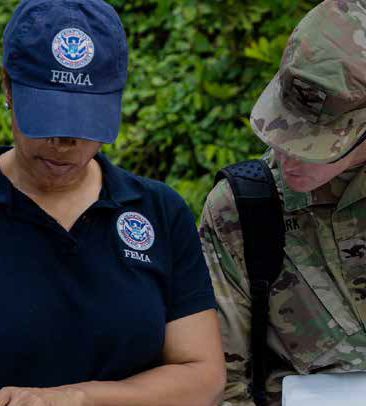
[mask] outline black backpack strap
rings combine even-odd
[[[270,286],[279,275],[283,261],[284,253],[283,248],[285,244],[285,229],[281,205],[276,186],[271,171],[265,162],[261,160],[252,160],[231,165],[218,172],[215,179],[215,183],[224,178],[228,179],[234,195],[243,234],[245,258],[246,265],[250,282],[250,290],[252,301],[251,342],[253,379],[252,390],[254,401],[257,406],[266,406],[266,393],[265,386],[267,374],[266,356],[268,315],[269,311],[269,292]]]

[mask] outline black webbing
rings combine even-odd
[[[261,160],[252,160],[231,165],[223,169],[216,175],[215,182],[227,177],[233,191],[243,233],[245,260],[249,278],[252,304],[251,339],[252,363],[252,392],[254,401],[257,406],[266,406],[266,393],[265,386],[267,375],[267,365],[266,361],[267,347],[267,331],[269,307],[269,288],[279,275],[283,260],[283,249],[285,242],[285,229],[280,201],[272,174],[266,163]]]

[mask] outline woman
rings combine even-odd
[[[7,106],[11,109],[14,149],[3,148],[0,157],[0,233],[2,238],[0,284],[1,328],[0,406],[33,405],[55,406],[72,405],[150,405],[215,405],[220,398],[225,377],[219,331],[214,308],[215,304],[192,216],[180,197],[163,184],[132,175],[112,165],[98,151],[102,144],[113,142],[118,132],[122,91],[126,83],[127,45],[123,28],[115,11],[101,0],[27,0],[20,3],[4,33],[4,84]]]
[[[294,31],[286,47],[279,71],[264,91],[252,110],[251,123],[256,134],[271,147],[267,159],[279,189],[286,229],[286,241],[284,261],[279,276],[271,287],[269,296],[270,318],[266,343],[277,356],[272,358],[278,362],[268,362],[266,401],[260,404],[281,405],[282,379],[289,375],[366,371],[366,238],[366,167],[366,76],[366,47],[365,43],[366,23],[366,10],[363,2],[326,0],[307,14]],[[228,405],[253,406],[251,357],[252,349],[250,344],[252,311],[250,289],[243,248],[246,239],[250,239],[245,230],[241,230],[239,218],[230,184],[225,180],[217,184],[209,196],[203,214],[201,235],[218,302],[228,373],[228,382],[224,397]],[[316,396],[314,392],[308,396],[315,405]],[[267,246],[262,246],[263,255],[268,255]],[[347,400],[352,405],[352,392]],[[330,404],[325,398],[322,404]]]

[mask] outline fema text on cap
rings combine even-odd
[[[72,72],[71,72],[52,70],[52,77],[51,81],[52,83],[73,84],[83,86],[93,86],[93,83],[91,82],[89,74],[78,73],[77,75]]]

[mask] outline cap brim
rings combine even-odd
[[[280,95],[280,86],[279,75],[277,74],[263,92],[252,110],[250,122],[255,133],[267,144],[289,155],[308,162],[319,163],[328,163],[333,162],[347,154],[357,142],[366,129],[366,109],[354,110],[344,114],[334,121],[326,125],[314,124],[300,115],[296,115],[287,109],[282,102]]]
[[[122,90],[106,94],[100,94],[80,93],[37,89],[12,81],[12,91],[13,107],[19,129],[27,138],[70,137],[106,143],[113,143],[118,134],[120,123]]]

